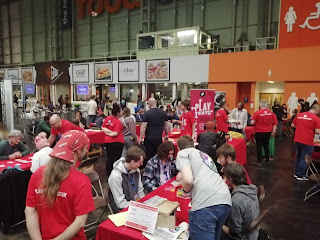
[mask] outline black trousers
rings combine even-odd
[[[265,152],[266,162],[270,161],[269,160],[269,143],[271,132],[257,132],[256,131],[255,136],[257,151],[257,161],[260,163],[262,160],[262,147],[263,147]]]
[[[106,162],[106,169],[107,177],[108,179],[113,169],[113,165],[115,161],[119,160],[121,157],[124,144],[120,142],[116,142],[112,143],[106,143],[106,155],[107,153]]]
[[[162,138],[148,138],[146,137],[144,141],[144,145],[146,150],[146,159],[144,160],[143,169],[146,165],[148,160],[150,159],[157,154],[157,150],[159,146],[162,142]]]

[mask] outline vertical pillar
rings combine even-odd
[[[91,91],[92,95],[96,95],[96,86],[97,85],[93,84],[91,86]]]
[[[115,97],[119,97],[117,98],[120,99],[120,84],[115,84]]]
[[[177,97],[177,83],[173,83],[172,90],[172,101],[174,101]]]
[[[145,83],[143,83],[142,86],[142,94],[141,98],[143,99],[143,98],[147,97],[147,91],[146,93],[147,88],[147,84]]]

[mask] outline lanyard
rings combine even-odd
[[[133,178],[129,172],[126,168],[125,166],[124,166],[126,170],[132,185],[133,190],[136,194],[136,191]]]
[[[161,160],[159,158],[160,162],[160,165],[163,169],[165,177],[166,177],[166,181],[170,181],[169,180],[167,169],[167,162],[166,164],[162,164]]]

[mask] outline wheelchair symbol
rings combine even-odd
[[[306,18],[306,19],[303,25],[300,25],[301,28],[305,28],[306,27],[310,29],[311,30],[315,30],[320,29],[320,24],[317,26],[316,27],[310,26],[309,21],[309,20],[320,19],[320,2],[316,3],[315,5],[317,9],[317,12],[311,13],[310,12],[310,16]]]

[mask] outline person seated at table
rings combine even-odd
[[[36,127],[36,132],[35,130],[36,135],[37,135],[42,132],[45,132],[49,137],[51,130],[50,122],[49,121],[51,116],[49,115],[45,115],[47,116],[44,116],[43,120],[40,120]]]
[[[156,189],[160,186],[164,184],[172,178],[177,175],[176,180],[181,182],[181,173],[177,173],[174,156],[175,150],[173,143],[169,141],[165,141],[158,147],[157,154],[148,161],[142,178],[144,189],[150,192]]]
[[[88,129],[87,123],[85,117],[84,119],[81,111],[77,111],[75,115],[75,118],[79,120],[81,124],[83,126],[80,126],[80,127],[84,126],[83,127],[84,129]]]
[[[181,120],[172,120],[173,123],[179,123],[181,126],[181,135],[188,135],[192,136],[195,141],[196,136],[195,133],[195,119],[192,112],[188,111],[190,106],[190,101],[186,99],[180,103],[180,109],[181,109],[183,113],[182,112]]]
[[[246,234],[246,231],[251,223],[259,217],[260,211],[259,203],[257,193],[258,193],[257,188],[254,184],[247,184],[246,173],[244,170],[243,166],[237,163],[233,163],[225,166],[225,176],[227,183],[231,186],[232,190],[232,202],[231,213],[227,221],[227,225],[222,226],[223,236],[221,239],[238,239],[257,240],[259,233],[259,228],[258,228],[249,234]]]
[[[39,168],[42,166],[47,165],[47,164],[51,158],[49,155],[52,151],[52,148],[50,148],[48,139],[46,138],[47,137],[42,135],[45,133],[41,132],[35,139],[36,150],[37,148],[38,152],[35,153],[32,158],[32,162],[30,170],[33,173]]]
[[[28,148],[21,142],[23,135],[20,130],[18,130],[14,129],[9,132],[9,139],[7,140],[2,140],[0,143],[0,160],[9,160],[18,159],[22,157],[27,156],[30,152]]]
[[[124,138],[124,146],[122,152],[122,157],[125,157],[128,149],[129,148],[137,143],[136,126],[135,120],[131,117],[130,109],[127,107],[126,106],[123,110],[123,115],[121,119],[120,117],[120,120],[123,126],[123,130],[122,131]]]
[[[179,137],[177,145],[180,150],[177,155],[176,165],[178,170],[182,173],[182,186],[184,191],[188,192],[192,191],[192,196],[191,200],[192,208],[189,212],[189,227],[191,239],[220,239],[221,228],[229,215],[231,208],[231,196],[228,188],[214,166],[213,161],[208,155],[194,148],[194,141],[189,135]]]
[[[56,137],[60,137],[63,134],[70,130],[77,130],[82,131],[84,130],[80,127],[75,125],[67,120],[63,119],[62,119],[56,114],[55,114],[51,116],[50,120],[51,130],[49,139],[50,147],[53,144],[56,138]]]
[[[143,108],[142,107],[136,115],[136,121],[142,123],[143,122],[143,118],[145,113],[145,109]]]
[[[96,126],[98,126],[100,129],[106,116],[104,114],[100,114],[98,118],[97,118],[95,122]]]
[[[76,170],[73,166],[84,158],[88,150],[89,140],[84,132],[76,131],[67,131],[60,139],[50,154],[52,158],[47,165],[39,168],[31,177],[29,184],[27,193],[25,213],[26,217],[26,225],[31,239],[86,239],[83,227],[84,227],[88,216],[88,213],[95,210],[90,179],[84,174]]]
[[[224,174],[224,168],[228,165],[232,163],[236,162],[236,152],[233,146],[227,143],[225,143],[217,149],[216,154],[216,155],[218,158],[218,162],[221,166],[222,168],[220,172],[220,174]],[[246,174],[247,183],[249,184],[253,184],[252,183],[247,172],[245,168],[243,167]]]
[[[127,153],[126,158],[122,157],[117,161],[113,164],[113,169],[108,180],[109,185],[112,193],[111,204],[110,204],[114,212],[118,212],[125,208],[129,206],[131,200],[133,201],[137,201],[143,197],[144,197],[144,191],[143,186],[141,180],[140,171],[139,167],[143,164],[144,158],[146,157],[145,153],[142,149],[137,146],[133,146],[128,149]]]

